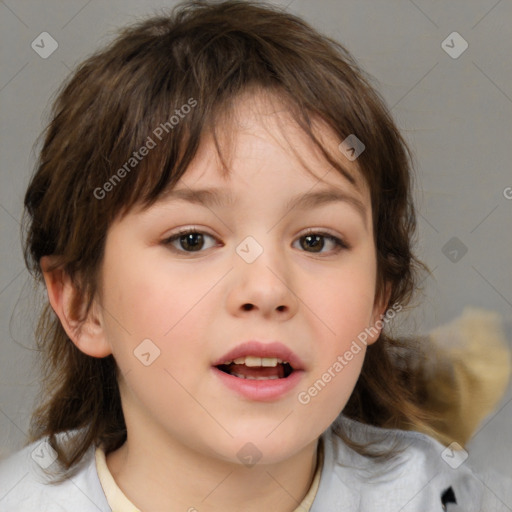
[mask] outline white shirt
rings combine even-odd
[[[322,435],[323,447],[323,458],[319,483],[310,512],[444,512],[512,512],[512,479],[495,473],[490,480],[471,471],[469,459],[461,463],[463,457],[422,433],[376,428],[341,417]],[[43,452],[40,440],[0,462],[0,512],[108,512],[112,510],[99,477],[95,447],[91,447],[81,462],[75,475],[56,485],[45,482],[45,473],[36,461]],[[334,428],[342,427],[353,441],[372,443],[372,448],[388,448],[393,444],[402,451],[389,461],[378,463],[353,451],[335,434]],[[115,512],[134,512],[128,499]],[[126,498],[112,479],[110,483],[120,491],[119,499]]]

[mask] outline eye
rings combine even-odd
[[[163,244],[172,246],[177,252],[199,252],[204,249],[207,249],[216,245],[214,237],[203,232],[201,232],[195,229],[187,228],[189,229],[182,230],[163,241]],[[214,241],[208,245],[207,243],[207,239]]]
[[[331,252],[337,253],[343,249],[349,249],[348,244],[343,240],[329,233],[310,231],[297,239],[301,247],[308,252],[316,253]],[[322,250],[327,247],[327,251]]]

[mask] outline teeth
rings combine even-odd
[[[249,367],[260,367],[262,364],[262,358],[260,357],[250,356],[246,356],[245,359],[245,365]]]
[[[242,375],[235,373],[230,374],[232,375],[239,378],[250,380],[275,380],[279,378],[278,376],[261,377],[247,376]]]
[[[287,363],[278,358],[272,357],[265,357],[249,356],[237,358],[233,361],[226,361],[223,365],[228,365],[232,363],[237,364],[244,364],[248,367],[275,367],[279,364]]]

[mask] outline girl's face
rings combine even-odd
[[[265,464],[284,460],[316,440],[344,409],[359,376],[365,352],[362,343],[349,360],[344,355],[358,335],[374,323],[384,309],[375,304],[376,260],[369,193],[354,161],[350,162],[336,149],[340,142],[320,124],[318,133],[328,148],[337,153],[354,183],[329,166],[306,135],[302,133],[283,108],[277,111],[259,94],[237,104],[237,120],[228,156],[229,174],[223,177],[213,142],[205,139],[198,155],[174,190],[145,211],[135,209],[112,225],[108,233],[101,280],[101,322],[105,338],[120,369],[120,388],[129,435],[138,441],[160,439],[227,461],[244,462],[247,455]]]

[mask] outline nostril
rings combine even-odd
[[[247,303],[242,306],[242,307],[244,311],[249,311],[253,309],[254,307],[254,305],[249,303]],[[285,305],[281,305],[281,306],[276,307],[276,310],[281,312],[286,311],[287,307]]]

